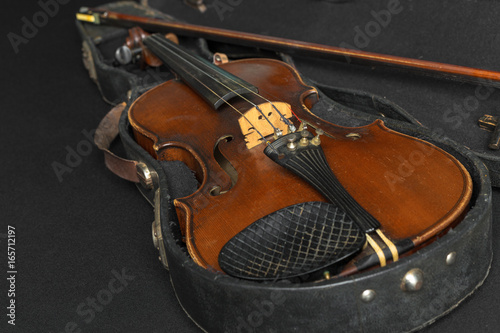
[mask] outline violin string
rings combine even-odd
[[[245,115],[227,100],[218,94],[195,76],[187,71],[185,72],[189,75],[235,111],[243,117],[258,134],[264,142],[276,152],[276,150],[270,143]],[[282,121],[286,123],[291,129],[295,127],[278,109],[273,103],[263,96],[255,92],[246,86],[221,72],[226,78],[267,102],[273,107],[280,116]],[[277,130],[260,108],[254,103],[229,87],[202,69],[198,67],[201,72],[236,95],[252,105],[257,109],[273,128],[276,132]],[[382,250],[370,235],[366,234],[368,242],[375,251],[382,267],[386,265],[386,257]],[[384,235],[380,229],[377,229],[377,233],[390,249],[392,255],[393,261],[398,261],[398,252],[394,244]],[[204,65],[199,59],[186,52],[183,52],[191,58]],[[190,65],[190,62],[174,52],[170,52]],[[164,40],[158,36],[157,41],[165,46]],[[290,109],[291,113],[292,112],[299,122],[302,122],[298,116]],[[170,46],[167,41],[166,45]],[[152,35],[154,38],[156,35]]]
[[[256,108],[273,129],[275,132],[279,131],[262,111],[259,106],[249,100],[220,81],[202,69],[198,67],[199,70],[208,77],[232,92],[236,95],[244,100]],[[165,45],[169,45],[168,42],[165,43],[163,38],[153,34],[153,37],[157,37],[157,41]],[[195,60],[204,65],[202,61],[186,52],[186,54],[192,58],[191,60]],[[181,57],[174,52],[171,53],[175,55],[184,61],[190,63],[185,58]],[[238,82],[229,77],[221,73],[225,78],[229,79],[236,83]],[[212,92],[220,99],[224,100],[216,94],[210,89],[208,89]],[[244,86],[240,84],[243,87],[251,91],[251,90]],[[255,128],[252,124],[251,127]],[[196,81],[200,82],[199,80]]]
[[[267,121],[272,127],[276,133],[278,130],[272,123],[268,118],[257,105],[246,98],[239,93],[235,91],[202,69],[198,67],[201,72],[213,80],[232,92],[236,95],[249,103],[255,107]],[[264,100],[271,104],[272,107],[277,111],[281,118],[286,124],[292,128],[295,126],[278,110],[274,104],[264,97],[248,88],[247,86],[243,85],[230,77],[221,72],[221,75],[235,83]],[[155,37],[156,41],[164,46],[171,46],[168,41],[166,43],[164,39],[158,35],[151,35],[151,37]],[[202,65],[206,65],[201,60],[194,56],[188,53],[183,51],[183,53]],[[182,57],[174,52],[170,52],[186,63],[191,64],[188,60]],[[222,100],[223,99],[216,94],[216,96]],[[300,122],[300,119],[294,114],[297,118]]]
[[[266,145],[270,145],[270,142],[267,140],[265,138],[262,134],[243,113],[225,99],[219,95],[209,87],[202,82],[197,78],[191,74],[188,74],[209,90],[217,97],[225,103],[243,117],[258,134],[261,137],[262,141],[266,143]]]
[[[219,95],[204,83],[197,78],[197,77],[190,73],[186,71],[186,73],[192,77],[195,80],[201,84],[206,88],[218,98],[228,105],[230,107],[244,118],[250,125],[250,126],[254,128],[257,133],[258,133],[262,140],[264,142],[268,145],[270,144],[261,133],[252,123],[244,114],[225,99]],[[204,72],[204,73],[208,75],[209,74]]]
[[[275,108],[282,117],[282,118],[286,120],[286,123],[290,123],[290,125],[289,126],[295,127],[287,118],[282,115],[281,115],[280,111],[276,109],[276,108],[272,102],[268,102],[272,104],[273,108]],[[290,105],[289,107],[288,107],[291,113],[296,117],[300,124],[301,123],[303,122],[293,110]],[[268,92],[267,92],[270,96],[272,98],[276,99],[276,100],[284,103],[284,101],[272,94]],[[291,131],[294,132],[295,130]]]
[[[281,119],[284,123],[292,128],[296,128],[295,127],[292,122],[285,117],[274,104],[268,99],[260,94],[255,92],[248,87],[235,80],[231,77],[224,74],[224,72],[221,72],[221,75],[223,75],[229,80],[245,89],[249,92],[255,95],[271,105],[276,111],[280,116]],[[253,105],[256,106],[256,105],[244,97],[240,94],[234,91],[215,78],[214,78],[207,73],[205,73],[218,82],[226,88],[232,91],[240,97],[247,101]],[[188,55],[199,63],[204,63],[200,59],[188,53],[185,53]],[[295,114],[291,108],[290,109],[291,113],[296,117],[299,122],[302,122],[299,117]],[[263,112],[259,110],[261,113]]]
[[[281,120],[282,121],[291,128],[295,128],[295,127],[279,110],[270,100],[260,94],[255,92],[244,85],[228,76],[225,77],[230,80],[234,83],[240,86],[245,89],[249,92],[264,100],[266,102],[270,104],[280,116]],[[298,116],[297,116],[290,107],[290,110],[300,122],[302,122]],[[242,96],[240,97],[242,97],[246,100],[247,99]],[[294,130],[291,131],[294,132]]]
[[[247,87],[241,84],[240,82],[236,81],[230,77],[226,76],[226,78],[232,81],[236,84],[247,90],[251,93],[259,97],[271,105],[276,111],[280,116],[281,119],[286,125],[290,127],[291,131],[294,132],[295,127],[291,121],[284,116],[274,104],[273,102],[272,102],[268,99],[260,94],[255,92]],[[290,106],[290,110],[292,114],[296,117],[299,122],[303,122],[300,119],[293,111]]]

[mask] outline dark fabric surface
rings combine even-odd
[[[132,185],[119,179],[104,169],[102,155],[88,141],[88,136],[111,106],[104,103],[81,63],[80,40],[74,26],[74,14],[80,6],[98,6],[100,1],[41,1],[2,3],[1,60],[2,86],[0,92],[2,142],[0,240],[0,284],[1,332],[176,332],[199,332],[178,304],[166,271],[162,269],[151,241],[152,209]],[[402,8],[378,34],[374,34],[363,50],[399,55],[496,70],[500,44],[497,19],[500,12],[500,4],[488,1],[462,1],[402,1],[397,8]],[[363,28],[375,19],[372,13],[387,9],[390,1],[349,1],[342,3],[316,0],[272,1],[261,2],[220,0],[208,2],[208,12],[201,14],[183,4],[181,0],[171,0],[163,4],[171,15],[189,22],[334,45],[355,44],[357,27]],[[391,99],[432,128],[449,128],[452,137],[467,144],[485,142],[489,134],[476,131],[475,114],[496,112],[500,95],[497,90],[480,102],[479,107],[454,119],[455,127],[442,115],[456,104],[464,106],[476,92],[477,85],[459,84],[357,66],[298,59],[297,66],[304,76],[327,84],[370,91]],[[493,231],[495,256],[490,274],[483,286],[448,315],[421,332],[498,332],[500,269],[498,262],[500,229],[494,224]],[[7,241],[5,237],[8,225],[16,227],[16,326],[7,325]],[[500,192],[494,189],[494,223],[500,219]],[[16,52],[10,40],[12,33],[24,37]],[[34,30],[22,27],[35,20],[39,27]],[[430,306],[440,306],[435,300],[429,300]],[[45,8],[50,15],[38,14]],[[46,3],[58,3],[47,8]]]

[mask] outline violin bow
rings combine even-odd
[[[177,22],[170,22],[162,19],[131,15],[100,9],[91,9],[83,6],[76,15],[78,21],[96,24],[117,26],[127,28],[138,26],[146,30],[163,33],[174,33],[185,36],[205,38],[213,41],[266,49],[278,52],[284,52],[290,55],[319,57],[323,59],[355,63],[363,65],[374,66],[380,65],[422,75],[459,82],[487,85],[500,88],[500,72],[436,62],[376,53],[300,41],[276,37],[265,36],[252,33],[240,32],[224,29]]]

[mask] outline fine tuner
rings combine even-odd
[[[299,147],[306,147],[310,144],[318,147],[321,143],[320,135],[324,135],[324,131],[320,129],[316,129],[316,133],[317,135],[310,139],[311,133],[304,129],[300,131],[301,138],[299,140],[296,135],[292,134],[287,135],[287,147],[289,151],[295,151]]]

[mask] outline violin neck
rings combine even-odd
[[[254,86],[243,80],[223,70],[217,66],[198,56],[189,53],[179,46],[166,38],[160,34],[154,34],[144,39],[144,44],[192,89],[198,93],[201,97],[215,109],[217,109],[228,100],[239,95],[252,92],[258,93],[258,89]]]

